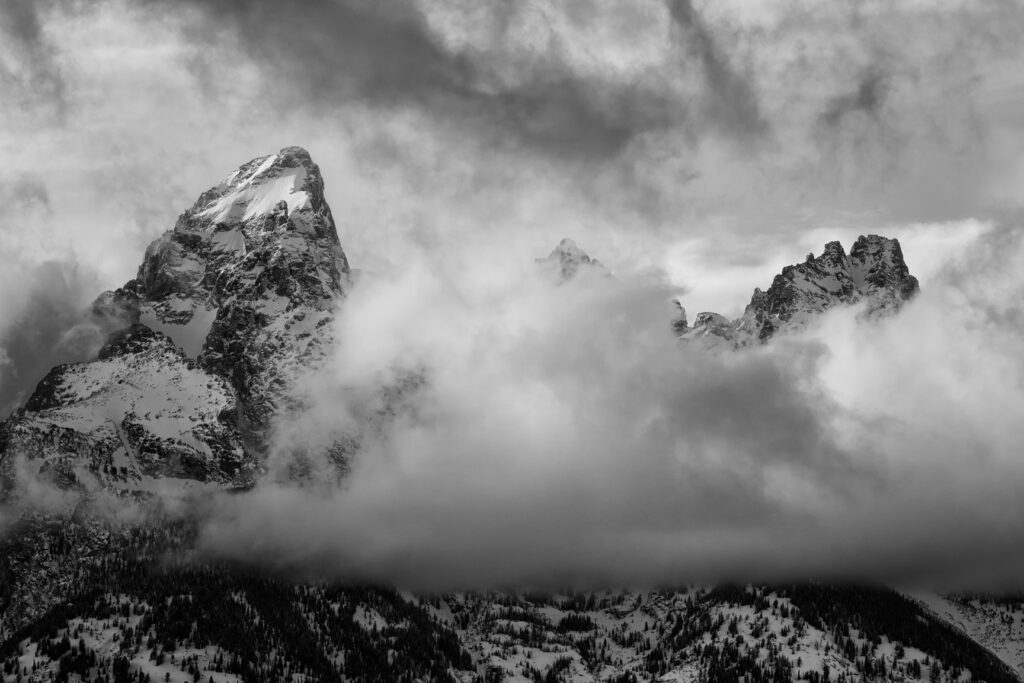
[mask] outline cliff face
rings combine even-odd
[[[338,239],[332,214],[324,198],[321,172],[304,149],[293,147],[246,163],[217,186],[202,194],[193,207],[180,216],[174,229],[149,246],[136,279],[124,287],[138,296],[141,321],[170,335],[208,371],[231,380],[245,417],[256,430],[265,429],[295,376],[316,361],[330,341],[330,329],[334,308],[348,285],[349,266]]]

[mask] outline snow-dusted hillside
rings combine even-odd
[[[975,595],[967,596],[944,596],[932,593],[915,593],[911,596],[936,615],[963,631],[970,637],[983,645],[1016,671],[1024,679],[1024,598]]]
[[[977,644],[912,601],[888,590],[813,586],[693,588],[669,591],[609,590],[589,593],[455,594],[422,597],[381,589],[292,584],[208,568],[171,567],[120,577],[126,567],[114,566],[114,577],[89,594],[77,596],[0,647],[4,683],[77,675],[89,680],[121,670],[141,679],[179,681],[287,680],[292,681],[390,680],[566,682],[833,681],[1016,681],[1014,673]]]
[[[984,680],[1013,680],[1014,675],[991,655],[902,596],[884,589],[782,586],[777,588],[747,587],[696,588],[670,591],[606,591],[557,595],[457,595],[434,599],[432,609],[440,620],[455,627],[483,675],[510,681],[535,681],[555,671],[559,680],[584,682],[642,680],[679,681],[732,680],[922,680],[945,681],[966,680],[974,674],[964,663],[971,662]],[[863,602],[863,612],[850,608]],[[888,621],[910,624],[905,628]]]

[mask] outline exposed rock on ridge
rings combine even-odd
[[[707,312],[698,314],[692,326],[682,330],[681,335],[684,339],[705,338],[725,340],[740,346],[765,342],[779,331],[798,329],[825,311],[839,305],[866,304],[866,316],[876,316],[897,310],[919,291],[918,280],[909,273],[898,240],[875,235],[858,237],[848,256],[838,241],[829,242],[820,256],[809,255],[805,262],[785,267],[774,279],[767,291],[756,289],[742,316],[732,321],[719,314]]]

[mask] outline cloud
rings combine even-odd
[[[708,118],[746,141],[757,138],[767,132],[768,122],[762,117],[755,85],[750,79],[750,74],[741,74],[736,71],[718,44],[718,40],[689,0],[670,0],[669,7],[672,19],[682,32],[685,54],[695,56],[701,65],[709,96],[705,105]]]
[[[286,21],[289,10],[271,2],[212,3],[196,0],[202,22],[196,35],[221,44],[225,30],[237,36],[239,48],[268,72],[267,97],[301,98],[303,106],[338,108],[362,102],[386,109],[416,108],[430,114],[434,126],[471,136],[490,149],[497,147],[513,152],[524,146],[528,152],[569,162],[600,163],[619,157],[640,135],[683,128],[686,137],[719,132],[747,140],[764,129],[752,85],[731,65],[697,12],[674,5],[631,8],[620,2],[587,2],[563,8],[542,3],[436,6],[325,0],[307,4],[303,11],[315,19],[308,22]],[[623,48],[622,42],[636,43],[634,31],[645,31],[653,47],[647,51]],[[588,43],[599,39],[610,56],[605,58]],[[622,22],[618,31],[609,22]]]
[[[45,14],[52,3],[30,0],[9,0],[0,7],[0,36],[5,37],[4,48],[0,48],[0,84],[7,94],[5,105],[43,104],[58,121],[63,117],[66,107],[66,84],[56,56],[57,49],[51,42],[45,31]]]
[[[872,117],[877,116],[884,103],[886,95],[886,81],[883,75],[875,71],[870,71],[862,76],[854,92],[838,96],[832,99],[820,116],[820,120],[825,126],[834,127],[840,124],[843,117],[852,113],[861,112]]]
[[[335,362],[305,385],[308,413],[289,416],[275,454],[286,460],[298,434],[303,448],[320,434],[326,441],[357,424],[359,414],[403,368],[418,367],[427,381],[364,437],[341,490],[288,485],[272,477],[251,491],[212,502],[201,540],[205,554],[308,575],[389,581],[423,590],[526,585],[836,578],[978,588],[1013,582],[1024,565],[1017,542],[1024,530],[1019,491],[1024,475],[1016,450],[1022,434],[1017,408],[1024,403],[1024,358],[1019,345],[1023,283],[1014,265],[1024,253],[1020,231],[996,230],[977,238],[901,315],[870,324],[858,323],[856,309],[835,311],[810,331],[746,353],[714,353],[695,346],[679,347],[668,332],[669,293],[659,281],[625,274],[553,287],[527,269],[486,259],[467,271],[426,253],[399,273],[356,289],[340,311]]]
[[[52,210],[49,193],[44,179],[31,173],[24,173],[10,180],[0,179],[0,204],[8,207],[15,212],[38,210],[48,212]]]
[[[35,267],[18,267],[14,264],[8,264],[3,277],[4,291],[17,292],[17,298],[4,304],[0,317],[0,417],[4,417],[27,400],[38,383],[52,367],[59,364],[85,361],[93,357],[105,340],[107,331],[88,315],[88,303],[98,291],[96,276],[88,268],[66,262],[45,262]]]
[[[620,149],[636,131],[672,122],[672,106],[655,89],[580,79],[555,59],[545,59],[544,69],[520,69],[510,84],[490,70],[487,58],[449,50],[419,8],[403,3],[368,3],[352,0],[316,0],[302,6],[303,21],[294,21],[295,9],[270,1],[213,2],[193,0],[187,4],[197,11],[197,21],[190,23],[189,38],[213,45],[223,44],[225,32],[234,37],[239,50],[262,67],[266,77],[261,95],[309,107],[326,108],[362,103],[385,108],[413,106],[432,112],[437,123],[450,118],[455,125],[477,127],[477,133],[501,145],[505,135],[537,149],[556,149],[565,154],[605,156]],[[157,11],[180,15],[183,3],[148,2]],[[516,11],[494,7],[495,22]]]
[[[67,249],[49,243],[54,217],[54,203],[47,180],[36,173],[24,172],[9,176],[0,174],[0,203],[4,208],[0,221],[0,289],[5,294],[0,301],[0,420],[26,401],[37,384],[55,364],[88,360],[104,342],[110,323],[98,317],[89,315],[88,304],[101,291],[100,278],[93,267],[79,263]]]

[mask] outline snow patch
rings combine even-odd
[[[273,163],[276,157],[268,157],[268,161],[259,167],[256,172],[240,183],[234,191],[229,192],[198,214],[214,223],[226,223],[230,224],[244,222],[255,216],[269,213],[283,200],[287,205],[289,214],[310,205],[309,194],[302,190],[307,174],[306,169],[301,166],[283,169],[279,176],[268,178],[259,178],[260,174]]]
[[[193,359],[197,358],[201,351],[218,313],[218,308],[199,308],[195,309],[189,323],[179,324],[164,322],[158,318],[156,312],[151,309],[144,309],[140,315],[140,322],[148,327],[169,337],[175,344],[181,348],[188,357]],[[189,302],[171,302],[170,308],[173,310]]]

